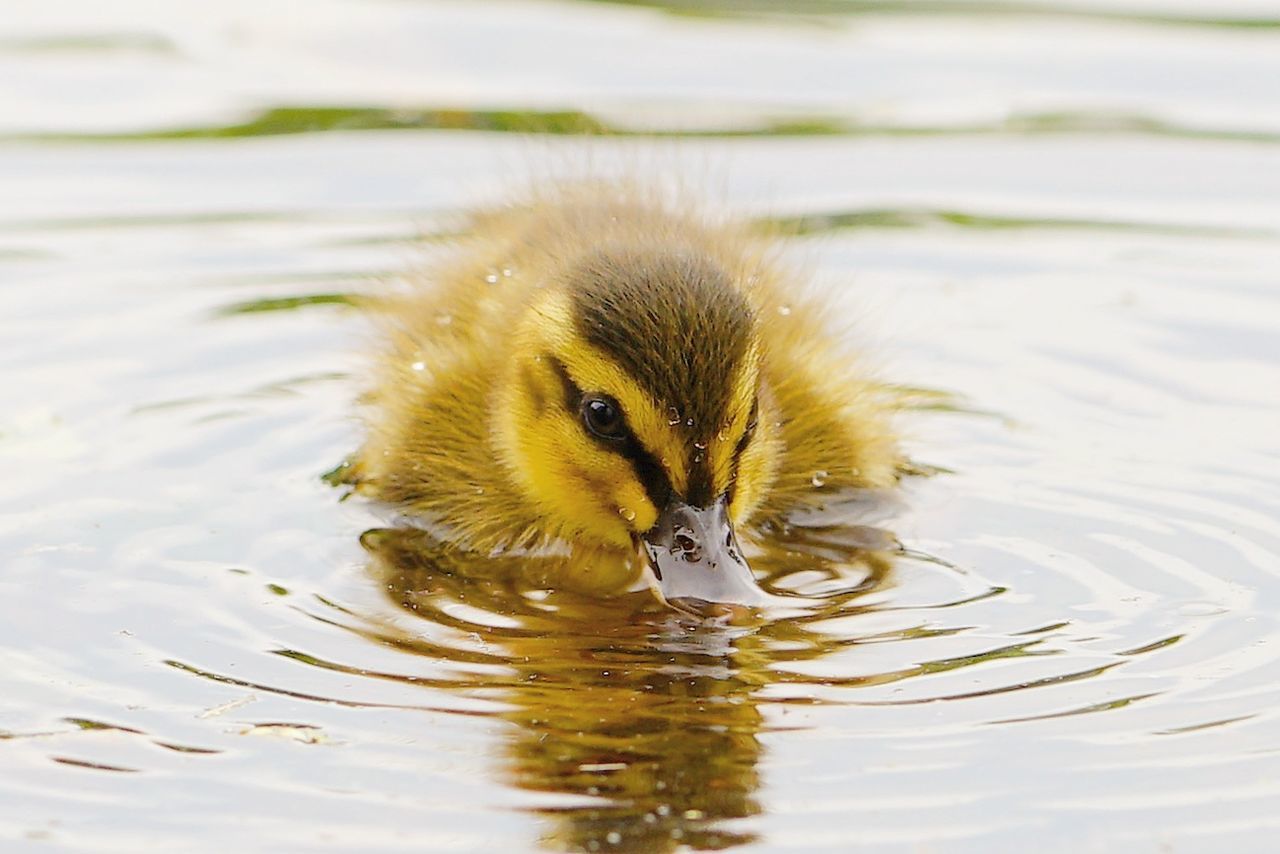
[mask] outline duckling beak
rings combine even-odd
[[[727,499],[723,496],[710,506],[702,508],[692,506],[678,498],[672,498],[653,527],[641,537],[661,597],[675,607],[702,615],[726,613],[727,608],[710,606],[747,606],[762,603],[766,597],[756,584],[752,573],[739,548],[727,511]]]

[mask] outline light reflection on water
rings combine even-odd
[[[878,14],[869,4],[828,4],[835,19],[691,19],[613,4],[514,4],[496,24],[483,4],[349,4],[336,0],[308,18],[233,3],[160,15],[142,4],[49,4],[26,12],[0,42],[0,72],[30,83],[0,97],[0,370],[7,403],[0,417],[0,674],[0,840],[119,851],[165,842],[186,848],[587,849],[892,847],[901,850],[1270,850],[1280,789],[1280,442],[1279,168],[1276,10],[1264,3],[1082,3],[1046,12]],[[910,454],[941,473],[909,478],[894,503],[798,527],[752,562],[790,607],[742,624],[692,623],[637,595],[599,602],[470,574],[357,501],[340,502],[318,475],[354,447],[364,330],[345,302],[420,259],[413,234],[448,234],[456,212],[558,162],[635,163],[635,141],[559,139],[531,144],[506,132],[526,128],[569,137],[595,123],[625,134],[650,129],[687,137],[649,159],[695,175],[722,168],[718,190],[734,210],[787,225],[799,257],[846,300],[860,342],[888,380],[921,388],[902,426]],[[527,34],[499,66],[482,50],[507,28]]]
[[[372,575],[384,585],[392,602],[416,619],[404,621],[362,619],[348,610],[333,620],[363,637],[455,666],[449,678],[430,680],[433,688],[498,701],[503,709],[495,714],[513,725],[503,737],[501,768],[513,785],[532,791],[577,796],[572,803],[533,810],[546,819],[542,844],[576,850],[620,845],[651,850],[673,850],[682,845],[715,849],[755,840],[759,834],[733,821],[758,814],[760,736],[769,726],[761,709],[763,688],[787,686],[787,697],[775,693],[765,705],[820,702],[803,688],[816,683],[874,684],[978,662],[983,655],[956,662],[932,662],[910,670],[839,680],[790,670],[860,644],[946,634],[947,630],[914,626],[862,636],[824,633],[826,623],[873,609],[863,601],[887,584],[891,555],[844,545],[840,540],[866,541],[864,530],[826,527],[788,532],[787,543],[752,555],[765,591],[797,602],[784,617],[772,612],[741,620],[695,620],[658,605],[647,592],[605,600],[520,587],[517,568],[476,570],[473,561],[455,559],[425,532],[402,529],[373,529],[363,536]],[[414,675],[366,672],[362,675],[422,684]],[[286,651],[306,663],[333,669],[345,666]],[[1005,648],[987,654],[999,657],[1018,653]]]

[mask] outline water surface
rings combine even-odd
[[[6,845],[125,852],[153,843],[186,849],[573,850],[717,848],[943,851],[1270,851],[1280,819],[1280,290],[1280,7],[1268,2],[846,3],[353,2],[94,5],[66,0],[8,11],[0,38],[0,456],[5,476],[0,492],[0,838]],[[424,560],[412,539],[319,479],[360,440],[354,412],[365,332],[345,298],[373,290],[426,255],[413,238],[449,231],[458,213],[528,179],[586,162],[701,177],[718,200],[747,217],[787,223],[794,258],[837,295],[851,337],[882,377],[924,390],[900,424],[911,456],[941,473],[908,479],[899,497],[827,530],[802,530],[756,563],[772,590],[817,598],[819,606],[744,626],[691,622],[637,595],[604,602],[460,577]]]

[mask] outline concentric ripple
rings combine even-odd
[[[1280,28],[1260,0],[1025,3],[508,3],[312,3],[308,13],[241,0],[201,6],[60,0],[9,14],[0,44],[0,143],[0,556],[0,849],[53,845],[76,850],[768,850],[1270,852],[1280,824],[1280,290]],[[422,261],[420,236],[447,239],[461,211],[539,176],[585,163],[708,184],[728,208],[790,234],[796,264],[833,293],[832,320],[868,368],[913,401],[899,427],[918,472],[896,489],[778,529],[751,559],[776,603],[741,622],[690,620],[637,593],[600,601],[522,586],[510,567],[468,563],[323,483],[319,475],[357,446],[366,331],[349,303]]]

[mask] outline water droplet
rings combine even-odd
[[[504,267],[501,271],[501,275],[505,278],[510,278],[513,276],[513,272],[512,268],[508,267]]]
[[[616,845],[620,843],[622,837],[618,831],[610,831],[606,836],[607,842],[612,845]]]
[[[705,460],[705,456],[702,452],[698,452],[693,459],[693,464],[700,464]]]
[[[436,321],[440,326],[447,326],[451,324],[453,320],[452,316],[448,314],[442,314],[437,316]]]
[[[695,441],[693,444],[696,449],[701,450],[705,450],[708,445],[704,442]]]
[[[668,407],[668,411],[667,415],[668,419],[668,425],[673,426],[678,425],[681,421],[681,417],[678,411],[675,407]]]
[[[420,372],[425,370],[425,362],[421,361],[415,361],[410,366],[412,370],[416,372]]]
[[[791,306],[788,304],[780,304],[777,309],[778,314],[782,316],[788,316],[791,314],[792,310]]]
[[[696,424],[695,423],[694,419],[690,418],[685,421],[685,425],[688,427],[692,427]]]
[[[486,283],[491,284],[496,284],[499,279],[498,274],[491,272],[486,275],[485,278]]]
[[[631,522],[635,521],[636,517],[635,511],[625,507],[620,507],[618,510],[619,513],[626,521]]]
[[[813,473],[811,480],[812,485],[816,487],[821,487],[825,485],[829,476],[828,472],[824,470],[819,470]]]

